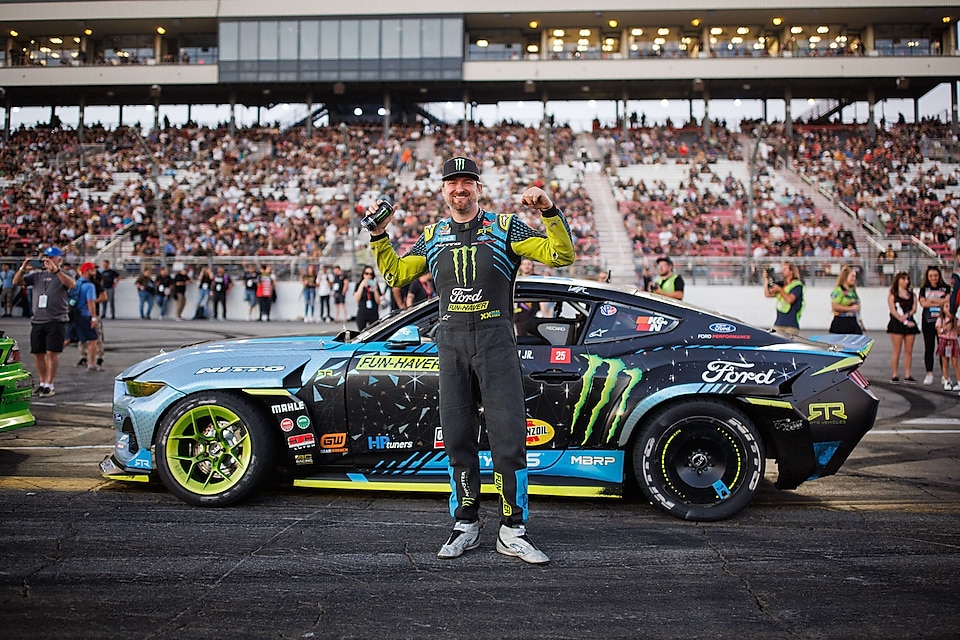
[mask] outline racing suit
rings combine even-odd
[[[532,229],[516,216],[479,211],[477,217],[464,224],[448,218],[428,226],[409,252],[399,258],[385,234],[371,236],[371,249],[388,286],[402,287],[429,269],[440,297],[440,323],[436,336],[440,373],[440,417],[451,482],[450,511],[454,519],[472,522],[479,520],[480,468],[478,445],[480,438],[479,405],[481,401],[493,460],[494,483],[500,496],[502,523],[509,525],[523,524],[527,517],[526,415],[521,372],[513,320],[514,281],[523,256],[553,267],[569,266],[575,259],[569,228],[560,210],[554,206],[542,212],[546,235]]]

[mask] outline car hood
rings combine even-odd
[[[335,336],[298,335],[291,336],[244,338],[200,343],[165,352],[131,365],[119,375],[119,379],[133,379],[152,371],[151,376],[162,374],[161,378],[166,378],[170,372],[186,368],[205,367],[281,367],[288,371],[309,359],[309,354],[317,351],[343,349],[348,346],[335,340]]]

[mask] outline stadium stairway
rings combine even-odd
[[[605,268],[610,270],[612,282],[623,284],[634,284],[636,280],[634,265],[632,243],[628,236],[617,204],[610,188],[609,180],[599,167],[599,163],[590,163],[584,173],[583,185],[593,202],[594,223]]]

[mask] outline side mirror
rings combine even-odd
[[[407,325],[402,327],[392,334],[386,343],[387,349],[402,349],[413,346],[417,346],[421,344],[421,337],[419,329],[416,325]]]

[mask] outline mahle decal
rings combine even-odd
[[[604,378],[599,400],[593,405],[581,444],[586,444],[592,435],[602,410],[609,405],[621,374],[625,375],[627,379],[627,385],[620,394],[620,401],[613,411],[613,419],[604,441],[609,442],[618,430],[622,418],[626,410],[627,401],[632,390],[642,379],[642,370],[638,368],[632,368],[628,369],[622,360],[607,360],[594,355],[585,355],[589,366],[583,376],[584,383],[573,413],[572,425],[575,429],[581,413],[585,410],[595,377],[603,366],[607,365],[607,372]]]

